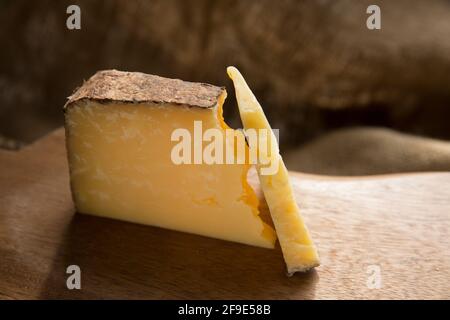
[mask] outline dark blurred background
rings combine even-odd
[[[373,1],[349,0],[284,1],[186,0],[112,1],[46,1],[0,0],[0,147],[14,149],[35,140],[63,124],[62,108],[68,95],[98,70],[112,68],[129,71],[138,71],[191,81],[198,81],[227,86],[229,95],[225,107],[225,118],[232,126],[240,127],[232,86],[225,72],[226,65],[235,65],[241,70],[263,106],[274,127],[280,129],[283,154],[290,169],[323,174],[352,175],[418,171],[450,170],[450,0]],[[71,3],[81,7],[81,30],[67,30],[66,25],[66,9]],[[366,9],[372,3],[381,7],[381,30],[368,30],[366,26]]]

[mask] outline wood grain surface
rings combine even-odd
[[[70,194],[63,131],[59,130],[18,152],[0,150],[0,299],[43,299],[50,298],[87,299],[124,298],[147,299],[338,299],[353,298],[414,299],[450,298],[450,173],[432,173],[353,178],[323,177],[291,173],[297,199],[320,252],[322,265],[311,272],[287,277],[280,249],[263,249],[189,234],[74,213]],[[66,285],[66,267],[72,263],[81,267],[81,290],[67,290]],[[370,289],[372,270],[380,270],[381,288]]]

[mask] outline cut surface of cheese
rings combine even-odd
[[[301,215],[293,194],[292,187],[289,180],[288,172],[279,153],[278,144],[261,106],[247,84],[244,78],[236,68],[228,66],[227,71],[234,84],[240,115],[245,129],[256,129],[271,130],[267,136],[269,140],[270,151],[262,150],[258,150],[258,145],[249,141],[250,145],[250,149],[257,149],[259,156],[258,161],[262,159],[262,163],[267,163],[268,160],[277,162],[278,168],[274,174],[263,174],[262,170],[264,166],[258,162],[257,169],[262,189],[267,202],[280,244],[287,267],[288,273],[291,275],[298,271],[305,271],[319,265],[319,259],[318,254]]]
[[[170,138],[175,129],[186,129],[194,137],[194,121],[201,121],[203,129],[214,128],[224,131],[226,127],[222,117],[222,104],[226,95],[225,89],[205,84],[193,83],[143,74],[110,70],[97,73],[70,97],[65,109],[66,140],[73,198],[78,212],[160,227],[262,247],[273,248],[276,237],[275,231],[260,218],[258,209],[259,201],[247,181],[248,164],[175,164],[171,157],[175,142]]]

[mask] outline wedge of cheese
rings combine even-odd
[[[195,121],[202,124],[202,129],[215,128],[223,132],[228,128],[222,117],[222,104],[226,96],[225,89],[206,84],[193,83],[150,75],[111,70],[98,72],[71,96],[65,106],[65,125],[72,194],[78,212],[182,231],[267,248],[273,248],[276,237],[275,231],[260,218],[258,208],[259,202],[253,190],[247,182],[248,164],[175,164],[171,155],[177,142],[171,137],[175,129],[186,129],[193,137]],[[194,143],[192,153],[203,146]]]
[[[293,193],[287,170],[279,153],[278,144],[261,106],[238,70],[233,67],[228,67],[227,71],[234,84],[240,115],[245,129],[259,129],[271,131],[262,137],[267,137],[267,142],[262,144],[256,143],[250,144],[250,149],[257,149],[258,157],[257,169],[262,189],[268,205],[287,267],[288,274],[292,274],[298,271],[305,271],[319,265],[319,259],[318,254],[301,215]],[[275,166],[274,173],[269,170],[263,170]],[[258,145],[269,146],[266,148],[258,148]]]

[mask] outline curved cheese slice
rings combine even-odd
[[[256,149],[259,154],[257,169],[262,189],[267,202],[280,244],[287,267],[288,273],[291,275],[298,271],[305,271],[311,268],[319,265],[319,261],[318,254],[304,222],[300,214],[299,209],[294,197],[287,170],[279,153],[278,144],[264,113],[260,105],[239,71],[233,67],[228,67],[227,71],[234,84],[241,118],[245,129],[262,129],[270,131],[268,135],[268,145],[272,151],[258,150],[258,144],[254,144],[250,141],[250,149]],[[260,163],[268,163],[268,160],[277,162],[278,168],[274,174],[264,174],[265,166]]]

